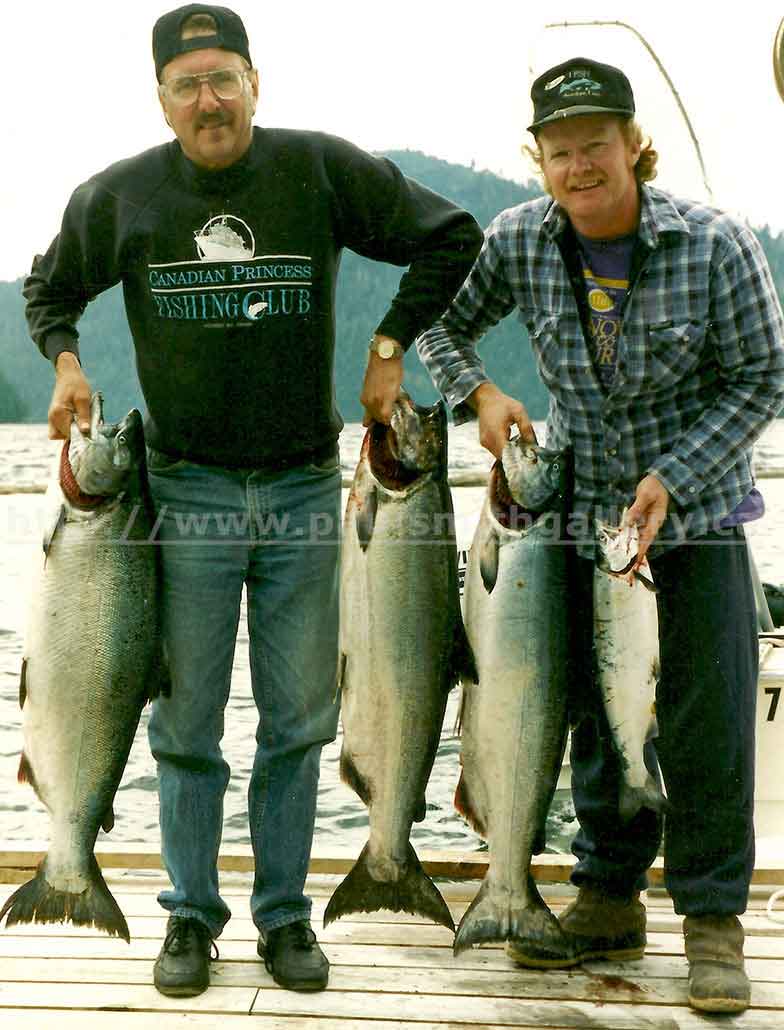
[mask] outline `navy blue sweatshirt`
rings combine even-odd
[[[378,330],[407,346],[442,313],[468,273],[481,246],[482,234],[473,217],[404,175],[390,161],[372,156],[344,141],[324,134],[254,127],[252,145],[240,161],[224,171],[208,172],[188,162],[176,140],[115,164],[77,188],[67,206],[60,232],[44,257],[37,257],[24,287],[31,336],[52,362],[64,349],[78,354],[76,322],[91,299],[121,281],[141,386],[148,407],[147,440],[155,449],[210,465],[265,467],[307,458],[335,442],[342,424],[334,402],[335,288],[341,250],[345,246],[366,257],[409,267]]]

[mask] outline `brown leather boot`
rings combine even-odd
[[[744,1011],[750,1003],[750,985],[744,967],[743,948],[744,930],[737,916],[686,916],[683,925],[686,956],[689,963],[689,1004],[699,1011],[717,1013],[736,1013]]]
[[[642,958],[646,944],[646,912],[638,891],[626,896],[612,895],[595,886],[582,885],[579,890],[578,896],[560,917],[561,926],[573,940],[581,960],[594,959],[608,959],[614,961],[630,961]]]

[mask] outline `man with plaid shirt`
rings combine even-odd
[[[738,1012],[750,1003],[739,914],[745,911],[754,858],[754,740],[757,658],[755,604],[742,525],[765,511],[751,471],[752,446],[784,401],[784,320],[763,253],[753,233],[726,214],[649,187],[658,156],[635,122],[632,89],[620,69],[577,57],[547,71],[533,83],[535,157],[550,195],[502,212],[490,225],[477,264],[442,319],[418,340],[419,354],[459,422],[477,416],[481,442],[498,458],[514,424],[525,439],[536,440],[526,409],[489,381],[475,347],[486,330],[515,309],[527,329],[541,378],[550,392],[546,445],[575,454],[574,524],[587,528],[576,541],[574,597],[576,653],[574,691],[571,760],[574,803],[581,827],[573,843],[578,898],[561,918],[573,944],[564,966],[590,958],[635,959],[645,952],[645,910],[638,896],[661,841],[662,820],[646,807],[625,825],[618,814],[619,764],[592,671],[593,519],[619,524],[622,510],[640,529],[639,565],[647,555],[658,588],[661,676],[657,692],[658,739],[646,748],[646,761],[654,776],[661,769],[669,800],[664,836],[665,879],[677,912],[684,916],[690,1004],[703,1011]],[[525,941],[514,941],[508,951],[521,965],[537,965]]]

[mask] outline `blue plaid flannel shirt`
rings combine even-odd
[[[640,243],[644,246],[644,260],[627,299],[619,343],[617,372],[608,391],[601,388],[583,331],[575,293],[557,242],[568,225],[564,211],[547,196],[501,212],[486,229],[484,247],[467,279],[443,317],[416,341],[419,355],[459,423],[475,417],[464,401],[487,377],[475,345],[485,332],[514,309],[527,329],[540,375],[550,394],[546,443],[557,450],[571,444],[575,455],[575,521],[587,527],[578,550],[587,556],[594,554],[592,522],[596,517],[617,525],[621,510],[633,501],[637,484],[648,473],[654,474],[671,494],[670,510],[650,554],[716,529],[753,487],[752,445],[784,403],[784,318],[761,246],[749,228],[726,214],[644,185],[641,189]]]

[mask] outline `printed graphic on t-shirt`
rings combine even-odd
[[[217,328],[229,325],[249,325],[262,319],[305,316],[311,309],[312,264],[310,256],[283,254],[256,255],[256,242],[252,230],[244,220],[228,213],[210,219],[194,232],[194,255],[185,260],[148,265],[148,281],[156,313],[160,318],[198,321]]]
[[[584,274],[590,317],[590,327],[594,351],[594,362],[600,379],[605,386],[609,385],[614,376],[617,364],[618,347],[621,325],[621,314],[622,306],[629,284],[627,279],[611,279],[598,276],[584,264]]]
[[[587,302],[589,310],[590,338],[587,342],[593,346],[592,359],[601,384],[608,389],[616,373],[623,312],[628,291],[632,259],[636,238],[634,234],[602,240],[587,237],[575,230],[578,246],[578,253],[582,264]]]

